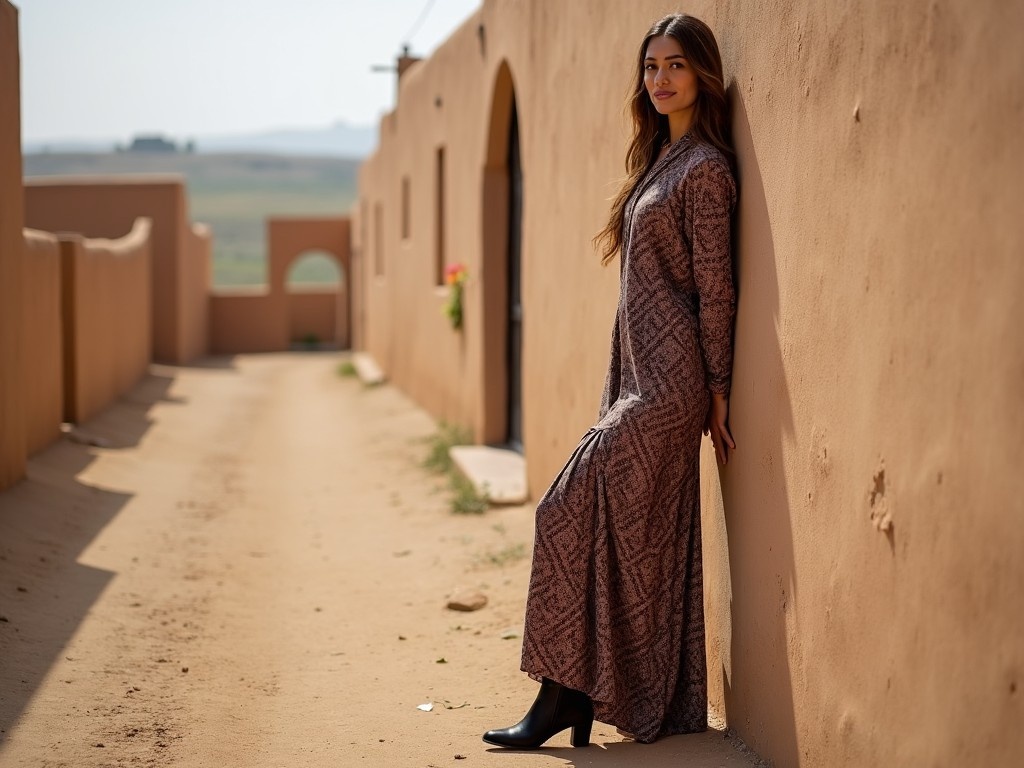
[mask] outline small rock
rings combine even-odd
[[[475,590],[459,590],[448,601],[446,607],[450,610],[469,612],[480,610],[487,605],[487,597],[482,592]]]
[[[94,744],[94,747],[99,748],[105,748],[105,744],[101,742]]]
[[[185,666],[184,665],[181,669],[181,672],[184,673],[188,673],[189,671],[189,667]]]

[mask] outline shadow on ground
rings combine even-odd
[[[642,765],[651,768],[677,768],[684,765],[688,768],[748,768],[752,764],[738,750],[723,762],[721,741],[729,738],[725,732],[709,728],[705,733],[668,737],[651,744],[642,744],[629,741],[614,742],[603,744],[594,741],[588,748],[556,747],[545,747],[527,754],[553,758],[552,765],[574,768],[624,768],[629,766]],[[487,750],[496,754],[517,754],[516,750],[497,748]]]
[[[0,495],[0,743],[24,710],[94,603],[116,574],[78,563],[79,556],[131,499],[133,495],[95,486],[77,479],[96,457],[96,448],[63,438],[30,459],[25,480]],[[150,373],[133,391],[95,418],[82,425],[83,431],[115,449],[136,446],[153,423],[148,411],[155,403],[173,401],[167,394],[174,377]]]

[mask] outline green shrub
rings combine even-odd
[[[472,484],[454,465],[450,456],[450,450],[453,446],[472,444],[470,431],[460,426],[441,422],[437,432],[429,438],[427,455],[423,461],[424,468],[438,475],[447,475],[451,494],[451,511],[458,514],[481,514],[489,508],[488,496],[478,494]]]

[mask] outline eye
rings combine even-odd
[[[676,68],[683,69],[685,65],[681,62],[673,62],[671,66],[673,67],[671,68]]]
[[[648,63],[644,65],[644,70],[646,71],[650,71],[656,68],[653,64]]]

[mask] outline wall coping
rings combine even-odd
[[[24,184],[31,187],[89,186],[185,186],[185,178],[182,174],[166,173],[154,173],[150,174],[117,174],[77,175],[31,176],[25,177]]]
[[[113,255],[121,255],[132,254],[149,240],[152,228],[152,219],[147,217],[138,217],[134,220],[131,230],[123,236],[114,239],[104,238],[86,238],[76,233],[58,233],[57,238],[62,242],[80,242],[88,249],[102,249],[109,252]]]

